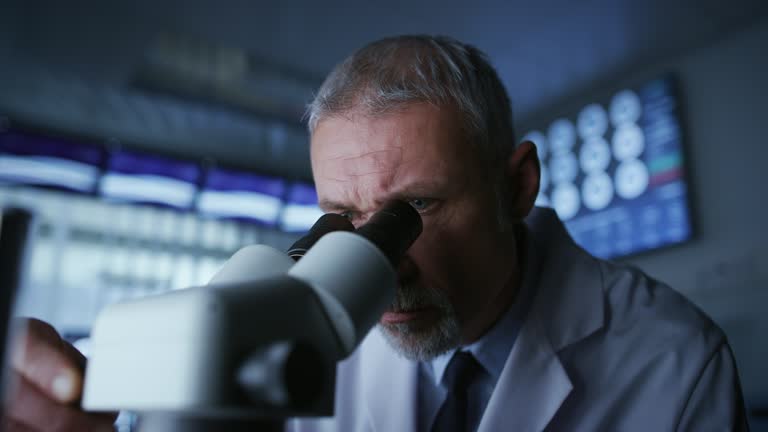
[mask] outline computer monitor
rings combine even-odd
[[[95,191],[104,159],[104,150],[101,146],[21,130],[7,129],[0,131],[0,184],[38,186],[90,194]]]
[[[201,215],[219,218],[233,219],[268,226],[276,226],[283,203],[283,199],[286,188],[286,183],[283,179],[230,169],[215,167],[208,171],[197,201],[197,210]]]
[[[157,205],[184,210],[191,209],[197,193],[202,171],[201,167],[195,162],[165,157],[141,152],[125,150],[117,150],[110,153],[106,170],[101,178],[99,186],[99,194],[107,200],[125,202]]]
[[[673,77],[666,76],[637,85],[620,89],[607,96],[584,104],[580,109],[565,112],[550,121],[543,122],[525,135],[523,139],[533,141],[537,146],[542,169],[541,186],[537,204],[554,208],[577,243],[594,255],[605,258],[615,258],[683,242],[690,238],[692,233],[688,200],[688,185],[685,180],[683,144],[684,140],[677,84]]]

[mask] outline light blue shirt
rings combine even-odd
[[[491,329],[476,342],[458,349],[471,352],[484,370],[467,390],[468,400],[467,414],[472,430],[477,428],[525,319],[535,290],[534,284],[538,278],[538,263],[533,252],[531,242],[528,243],[523,279],[516,301]],[[447,392],[441,385],[447,366],[457,349],[447,352],[427,362],[420,362],[419,369],[417,426],[419,431],[426,432],[430,431],[439,410],[447,396]]]

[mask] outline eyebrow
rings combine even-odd
[[[319,201],[318,205],[321,209],[338,210],[343,209],[347,209],[349,206],[346,205],[336,201],[324,199]]]
[[[392,192],[392,195],[415,198],[420,197],[420,195],[430,195],[437,192],[441,192],[448,188],[449,182],[437,179],[431,179],[429,180],[425,180],[409,183],[398,189]]]
[[[420,181],[407,184],[400,188],[391,192],[386,200],[393,199],[426,198],[432,198],[431,195],[438,194],[447,188],[449,182],[430,180]],[[356,210],[355,205],[329,199],[321,199],[318,204],[322,209],[335,210]]]

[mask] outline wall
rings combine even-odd
[[[629,260],[683,291],[694,292],[708,285],[727,283],[733,278],[744,279],[747,275],[724,273],[716,275],[723,280],[702,280],[702,276],[712,277],[711,266],[725,264],[734,270],[745,265],[742,260],[759,253],[766,254],[768,247],[764,243],[768,236],[763,222],[768,210],[768,204],[762,186],[766,183],[765,164],[768,160],[768,143],[765,137],[768,110],[765,105],[768,94],[768,19],[759,24],[726,40],[655,68],[658,73],[671,70],[679,77],[682,88],[688,148],[687,163],[690,176],[697,236],[693,242],[680,247]]]
[[[680,78],[684,103],[688,150],[687,161],[694,209],[695,239],[688,244],[627,260],[687,295],[704,309],[724,328],[732,343],[742,375],[742,383],[749,400],[754,404],[766,405],[768,397],[768,342],[764,336],[768,331],[768,320],[765,309],[768,305],[768,268],[763,263],[768,257],[768,232],[765,221],[768,214],[767,184],[768,142],[766,135],[768,123],[768,20],[764,20],[745,31],[655,68],[656,72],[671,70]]]
[[[768,163],[768,69],[768,19],[762,19],[756,24],[708,45],[652,66],[637,68],[615,80],[603,80],[593,88],[519,122],[525,132],[527,124],[543,124],[568,108],[579,109],[587,102],[627,85],[637,84],[670,72],[678,77],[681,90],[688,176],[695,236],[693,240],[685,244],[624,259],[683,293],[708,313],[726,332],[735,353],[747,402],[753,407],[768,408],[768,340],[764,335],[768,334],[768,264],[768,231],[764,222],[768,214],[768,196],[766,192]]]

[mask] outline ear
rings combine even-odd
[[[511,198],[508,202],[510,206],[510,214],[516,222],[523,219],[529,214],[533,207],[540,187],[540,164],[535,145],[530,141],[525,141],[517,146],[513,152],[509,157],[506,168],[506,179],[508,188]]]

